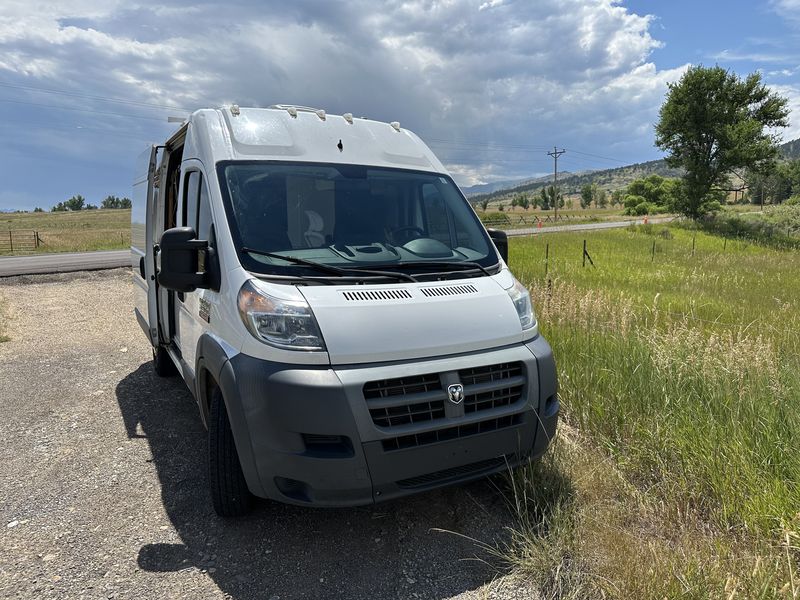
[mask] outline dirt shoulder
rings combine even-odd
[[[214,516],[205,487],[205,434],[191,396],[180,379],[157,379],[150,363],[150,349],[132,313],[128,270],[0,280],[0,299],[4,304],[8,342],[0,344],[0,433],[4,460],[0,469],[0,516],[4,542],[0,546],[0,598],[435,598],[532,597],[531,593],[495,577],[497,573],[480,562],[465,560],[480,555],[476,545],[458,536],[434,531],[438,527],[482,540],[492,540],[511,521],[502,498],[487,481],[361,509],[312,510],[264,502],[246,519],[227,521]]]

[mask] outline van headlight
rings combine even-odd
[[[238,306],[240,315],[245,325],[254,337],[265,343],[284,349],[308,351],[321,351],[326,349],[317,323],[309,305],[304,301],[292,301],[276,298],[266,293],[251,279],[243,285],[238,295]]]
[[[518,314],[523,331],[533,330],[534,335],[538,333],[538,323],[532,305],[529,291],[515,278],[512,286],[507,291],[514,304]]]

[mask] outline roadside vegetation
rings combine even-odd
[[[581,266],[582,235],[562,234],[510,240],[510,263],[518,277],[529,285],[544,335],[553,345],[559,368],[563,424],[552,452],[539,463],[517,472],[511,479],[510,501],[518,519],[505,547],[490,549],[501,564],[541,585],[546,598],[796,598],[800,596],[800,436],[800,256],[794,252],[677,227],[647,226],[593,233],[587,243],[596,266]],[[549,247],[548,276],[544,275],[546,243]]]
[[[57,252],[107,250],[128,248],[130,244],[130,229],[131,209],[103,209],[93,210],[17,213],[0,213],[0,255],[11,253],[7,240],[9,235],[18,243],[13,254],[39,252]],[[38,247],[31,240],[37,231],[40,241]]]

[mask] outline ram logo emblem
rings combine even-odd
[[[449,401],[454,404],[460,404],[464,399],[464,389],[462,384],[458,383],[449,385],[447,389]]]

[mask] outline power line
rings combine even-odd
[[[600,159],[623,163],[627,165],[630,162],[619,159],[585,152],[569,149],[570,152],[592,157]]]
[[[484,142],[472,142],[460,140],[450,140],[426,137],[425,141],[434,144],[440,144],[455,145],[470,148],[486,148],[488,147],[500,149],[541,151],[548,148],[543,146],[538,146],[518,144],[505,144],[488,141]]]
[[[111,134],[115,137],[122,137],[139,140],[145,142],[153,142],[152,137],[144,137],[145,134],[139,135],[132,135],[131,133],[121,132],[117,129],[108,127],[104,128],[94,127],[89,127],[82,125],[71,127],[57,127],[50,124],[31,122],[26,121],[26,127],[30,126],[42,131],[61,131],[71,133],[90,133]]]
[[[110,116],[114,116],[126,118],[132,118],[155,121],[166,122],[166,118],[160,117],[128,114],[103,111],[73,107],[59,106],[36,103],[25,101],[15,100],[0,98],[0,102],[26,105],[61,110],[68,110],[87,113]]]
[[[171,106],[120,98],[80,93],[71,91],[9,83],[0,81],[0,87],[45,93],[55,94],[79,98],[82,98],[117,103],[128,105],[188,112],[192,112],[192,110],[184,107]]]

